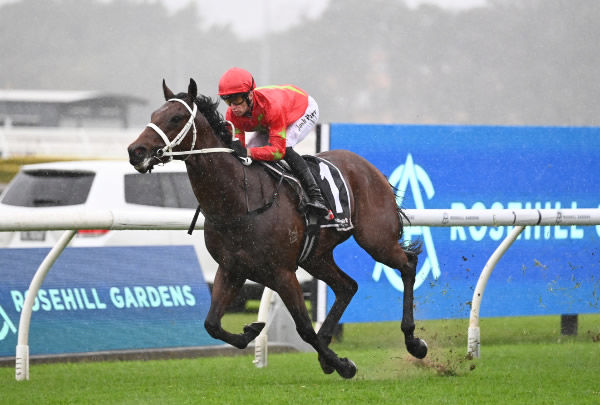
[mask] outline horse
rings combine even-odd
[[[217,110],[219,102],[198,93],[196,82],[191,78],[186,93],[173,94],[163,78],[164,104],[151,114],[151,120],[135,141],[128,146],[129,162],[140,173],[149,172],[156,164],[164,164],[173,159],[185,160],[188,176],[200,210],[205,218],[204,233],[207,250],[218,264],[209,309],[204,326],[212,337],[242,349],[257,337],[265,324],[257,322],[244,326],[242,333],[232,333],[223,329],[221,321],[226,309],[241,290],[247,279],[268,287],[278,293],[293,319],[299,336],[316,350],[322,371],[328,375],[336,371],[342,378],[353,378],[358,370],[353,360],[340,357],[329,347],[336,327],[341,317],[358,288],[358,283],[336,265],[332,249],[353,235],[356,241],[373,259],[399,271],[404,284],[402,326],[407,351],[420,360],[427,355],[427,343],[414,335],[413,294],[420,243],[407,241],[401,242],[403,231],[402,209],[397,205],[394,189],[377,168],[361,156],[347,150],[333,150],[317,154],[338,166],[348,186],[354,227],[343,232],[325,227],[320,228],[318,242],[311,256],[299,264],[312,276],[326,283],[335,293],[335,301],[318,331],[313,328],[300,285],[295,275],[302,241],[307,228],[305,214],[298,209],[298,195],[290,186],[283,186],[259,164],[244,162],[230,150],[232,139],[229,124]]]

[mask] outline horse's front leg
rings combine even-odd
[[[319,338],[312,325],[304,300],[302,290],[294,273],[290,272],[282,271],[274,281],[267,286],[278,293],[292,317],[295,323],[297,331],[301,338],[312,346],[318,353],[320,362],[324,362],[340,374],[343,378],[353,378],[357,371],[356,366],[351,360],[344,358],[340,358],[328,347],[329,342]],[[322,369],[326,372],[327,367]]]
[[[240,293],[245,281],[244,279],[233,279],[219,266],[215,277],[211,299],[211,305],[205,321],[205,327],[207,331],[213,338],[221,340],[237,348],[242,349],[246,348],[248,344],[258,336],[266,324],[256,322],[245,326],[242,334],[233,334],[223,329],[221,325],[221,320],[224,315],[226,310],[236,296]]]
[[[408,352],[418,359],[422,359],[427,355],[428,347],[424,340],[414,337],[415,324],[413,314],[413,292],[416,275],[416,271],[418,259],[417,255],[406,252],[408,257],[408,263],[401,270],[401,277],[404,285],[403,302],[403,315],[401,324],[401,328],[405,337],[405,344]]]
[[[357,283],[337,266],[334,260],[332,252],[329,252],[320,258],[315,258],[303,265],[308,272],[331,287],[335,295],[335,301],[320,328],[317,335],[322,343],[329,345],[332,339],[335,328],[358,288]],[[328,375],[335,370],[319,355],[319,361],[324,372]]]

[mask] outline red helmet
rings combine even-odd
[[[218,95],[222,96],[239,93],[247,93],[255,88],[256,85],[252,76],[248,71],[240,68],[234,67],[225,72],[219,81]]]

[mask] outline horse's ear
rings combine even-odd
[[[192,99],[192,100],[196,98],[197,96],[197,85],[195,81],[191,78],[190,77],[190,82],[188,88],[188,97],[189,95]]]
[[[165,100],[169,100],[175,97],[172,91],[168,88],[166,84],[165,80],[164,78],[162,84]]]

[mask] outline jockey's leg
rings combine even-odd
[[[327,208],[319,187],[318,186],[305,160],[292,148],[288,147],[285,155],[284,160],[289,164],[295,175],[297,175],[306,191],[309,198],[308,207],[318,215],[332,220],[333,215],[331,211]]]

